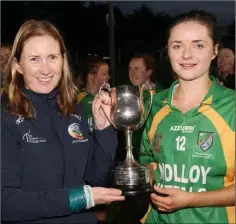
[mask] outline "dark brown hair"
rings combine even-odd
[[[173,28],[181,23],[186,22],[197,22],[202,25],[206,26],[208,28],[209,36],[212,38],[214,46],[220,42],[219,33],[217,29],[217,25],[216,18],[213,14],[203,11],[199,10],[193,10],[179,15],[176,17],[175,18],[171,24],[170,24],[167,35],[167,40],[169,39],[171,32]]]

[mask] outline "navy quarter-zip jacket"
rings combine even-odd
[[[58,91],[54,90],[49,94],[38,94],[24,88],[24,92],[35,108],[36,119],[25,119],[19,116],[13,115],[6,110],[2,110],[1,115],[1,179],[2,188],[1,195],[1,216],[3,222],[20,223],[96,223],[95,215],[90,210],[85,210],[78,213],[71,213],[69,203],[68,189],[71,188],[81,186],[87,183],[93,186],[106,186],[108,182],[110,171],[113,165],[117,143],[116,131],[110,126],[101,131],[96,130],[91,134],[81,106],[76,104],[76,113],[66,117],[61,115],[57,112],[56,97]]]

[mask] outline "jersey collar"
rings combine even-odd
[[[205,96],[201,103],[199,104],[201,105],[205,104],[209,105],[213,103],[214,103],[213,93],[215,93],[215,91],[219,86],[219,85],[216,79],[212,76],[210,76],[210,78],[212,82],[211,86],[208,92]],[[168,104],[170,107],[172,104],[173,98],[173,94],[174,94],[179,84],[179,81],[177,80],[175,81],[174,81],[169,89],[167,98],[163,101],[164,104]]]

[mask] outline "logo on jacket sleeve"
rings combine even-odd
[[[17,126],[18,125],[22,123],[23,123],[24,119],[21,115],[19,116],[18,117],[16,121]]]
[[[71,117],[74,117],[80,121],[81,121],[81,116],[80,116],[76,114],[70,114]]]
[[[210,148],[211,148],[211,147],[213,143],[213,137],[214,133],[213,132],[209,132],[199,131],[198,134],[198,139],[197,143],[200,148],[205,152],[206,151]]]

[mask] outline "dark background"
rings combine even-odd
[[[131,2],[114,2],[115,28],[114,26],[115,38],[116,84],[126,82],[128,78],[128,62],[131,56],[136,52],[144,52],[152,54],[156,58],[157,64],[157,71],[156,78],[164,87],[168,87],[172,80],[171,74],[165,48],[166,40],[166,32],[168,25],[176,14],[192,9],[203,9],[214,13],[219,23],[221,35],[222,44],[231,48],[235,47],[235,16],[232,12],[232,7],[235,8],[235,2],[205,2],[201,1],[195,2],[181,2],[177,1],[171,2],[137,2]],[[75,76],[83,69],[84,62],[88,57],[96,55],[102,57],[109,56],[109,27],[106,20],[108,12],[108,5],[107,1],[86,1],[42,1],[38,2],[26,1],[1,1],[1,42],[13,42],[16,33],[24,21],[31,18],[38,19],[46,19],[52,22],[62,32],[70,57],[70,63],[74,70]]]

